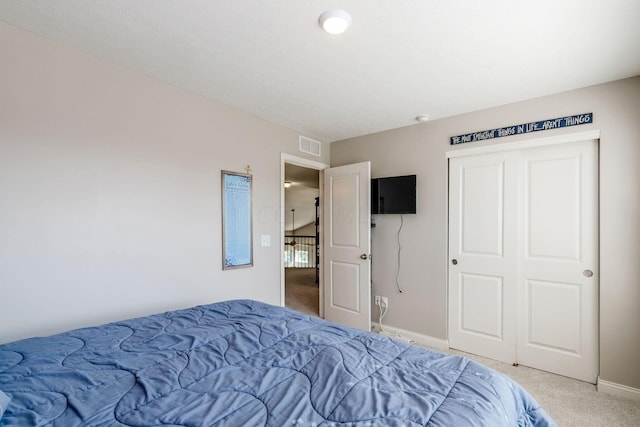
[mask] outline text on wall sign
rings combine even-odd
[[[470,133],[463,135],[455,136],[451,137],[450,145],[472,142],[534,132],[586,124],[593,123],[593,113],[581,114],[545,120],[510,126],[494,129]]]

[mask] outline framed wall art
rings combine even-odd
[[[233,172],[223,170],[221,174],[222,192],[222,237],[223,245],[222,252],[223,270],[249,267],[253,266],[252,209],[252,175],[243,173]]]

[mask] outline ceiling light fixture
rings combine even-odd
[[[417,116],[416,116],[415,120],[421,123],[424,123],[429,121],[430,120],[430,116],[426,114],[422,114]]]
[[[347,28],[351,25],[352,21],[351,15],[346,11],[337,9],[338,10],[330,10],[325,12],[321,14],[318,21],[321,27],[327,32],[335,35],[343,33]]]

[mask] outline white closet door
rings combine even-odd
[[[521,151],[520,156],[521,185],[519,202],[521,223],[519,240],[522,244],[521,266],[518,271],[519,303],[518,361],[522,364],[582,380],[595,383],[598,371],[598,255],[597,141],[584,141]]]
[[[516,278],[517,265],[516,250],[516,171],[512,152],[450,159],[449,266],[449,341],[452,348],[476,354],[509,363],[515,362],[516,326],[515,322]]]
[[[598,235],[597,140],[450,158],[449,245],[449,337],[451,347],[509,363],[514,362],[595,383],[598,372]]]

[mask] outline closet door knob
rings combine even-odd
[[[360,255],[360,258],[364,260],[368,259],[368,257],[366,253],[364,253]]]
[[[583,275],[588,278],[593,276],[593,272],[592,271],[587,269],[583,271]]]
[[[457,265],[458,262],[457,259],[452,259],[451,262],[453,265]]]

